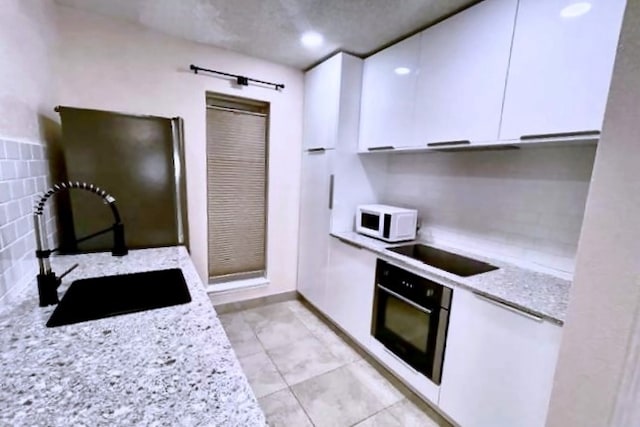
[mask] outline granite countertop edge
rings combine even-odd
[[[439,282],[453,288],[460,287],[512,308],[561,326],[564,324],[568,304],[571,281],[561,277],[528,268],[456,248],[431,242],[416,241],[399,243],[389,243],[365,236],[352,231],[331,232],[330,235],[349,244],[372,251],[384,259],[425,277]],[[500,269],[465,278],[438,269],[406,256],[390,251],[389,248],[411,243],[420,243],[466,256],[495,265]]]
[[[0,425],[58,426],[165,425],[196,426],[266,426],[265,417],[242,369],[185,247],[175,247],[133,250],[125,257],[113,257],[108,253],[100,253],[52,257],[52,268],[59,274],[77,262],[81,265],[66,277],[59,290],[60,297],[72,282],[78,279],[174,268],[182,270],[192,299],[190,303],[47,329],[44,325],[56,306],[39,307],[35,280],[23,289],[12,305],[0,313],[0,363],[3,367],[0,377]]]

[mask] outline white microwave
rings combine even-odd
[[[356,232],[389,242],[397,242],[415,239],[417,226],[417,210],[396,207],[385,205],[374,204],[370,205],[361,205],[357,207],[356,222]]]

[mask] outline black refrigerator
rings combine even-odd
[[[186,193],[183,132],[183,119],[119,113],[115,112],[60,106],[55,109],[60,114],[62,133],[58,146],[57,179],[86,182],[107,190],[115,199],[125,228],[125,238],[127,246],[132,249],[148,248],[188,244]],[[112,238],[110,233],[76,244],[77,240],[110,226],[113,221],[112,215],[101,199],[88,192],[71,190],[57,199],[56,205],[61,251],[65,253],[91,252],[111,250]]]

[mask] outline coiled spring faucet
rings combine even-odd
[[[58,278],[52,270],[49,259],[50,255],[60,249],[47,249],[47,237],[46,222],[43,218],[44,207],[49,198],[61,190],[79,189],[89,191],[103,198],[110,208],[114,217],[114,225],[77,240],[77,244],[108,232],[113,231],[113,243],[112,256],[123,256],[128,254],[128,249],[125,244],[124,229],[119,212],[115,204],[115,198],[99,187],[83,182],[73,182],[69,181],[56,184],[47,191],[43,195],[35,206],[33,215],[34,221],[36,244],[36,255],[39,265],[39,272],[37,279],[39,298],[39,305],[42,307],[59,303],[57,291],[63,277],[71,271],[73,267]]]

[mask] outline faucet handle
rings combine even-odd
[[[113,227],[113,235],[114,243],[112,251],[112,256],[124,256],[128,254],[128,249],[125,242],[124,231],[124,225],[121,223],[116,223]]]
[[[75,264],[66,271],[59,277],[52,271],[42,274],[37,274],[37,281],[39,296],[40,306],[43,307],[57,304],[59,301],[57,290],[61,283],[63,278],[79,266],[79,264]]]
[[[62,274],[60,276],[58,279],[59,283],[58,285],[60,284],[63,278],[77,268],[79,265],[80,264],[76,263]]]
[[[57,304],[59,301],[57,289],[61,282],[52,270],[43,274],[42,273],[37,275],[37,281],[39,297],[39,303],[40,307]]]

